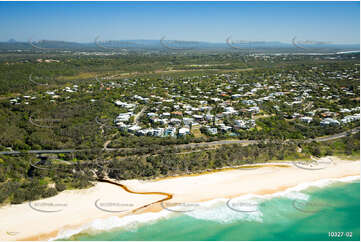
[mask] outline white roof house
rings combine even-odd
[[[194,122],[194,118],[191,118],[183,117],[183,123],[186,125],[188,125]]]
[[[257,113],[261,111],[260,110],[259,107],[255,106],[256,107],[250,107],[248,110],[248,111]]]
[[[348,123],[358,120],[360,120],[360,114],[354,114],[356,115],[351,115],[345,116],[342,120],[341,118],[341,122],[345,124]]]
[[[234,94],[230,96],[234,99],[236,99],[242,97],[242,95],[240,94]]]
[[[211,98],[212,101],[217,102],[221,101],[221,99],[219,98]]]
[[[210,134],[215,135],[218,133],[217,128],[214,128],[208,127],[207,130]]]
[[[312,122],[313,118],[312,117],[308,117],[304,116],[306,117],[300,117],[299,119],[303,122],[307,123],[307,124]]]
[[[225,108],[225,112],[236,113],[237,111],[233,109],[235,108],[232,107],[225,107],[224,110]]]
[[[330,118],[326,118],[324,119],[319,123],[323,126],[324,126],[331,125],[329,126],[336,125],[340,125],[340,122],[334,119]]]
[[[238,127],[243,129],[247,129],[251,128],[255,126],[255,121],[253,120],[235,120],[234,123],[235,123],[235,127]]]
[[[126,108],[132,108],[136,106],[135,104],[129,104],[125,102],[122,102],[118,100],[117,99],[114,103],[118,106]]]
[[[165,129],[164,132],[164,136],[169,136],[174,137],[176,132],[176,128],[172,127],[169,127]]]
[[[150,113],[152,112],[148,113],[147,114],[148,117],[154,117],[159,115],[156,113]]]
[[[122,122],[118,122],[117,121],[116,126],[118,126],[119,129],[124,131],[128,131],[128,129],[130,125],[127,125]]]
[[[182,127],[184,128],[180,128],[178,132],[179,135],[182,136],[189,134],[190,132],[189,128]]]
[[[351,112],[351,110],[346,108],[342,109],[339,111],[342,113],[347,113]]]
[[[140,129],[142,130],[137,130],[136,133],[137,136],[146,136],[148,132],[148,130],[144,129]]]
[[[214,115],[208,114],[206,116],[205,114],[205,119],[209,121],[213,119],[214,117]]]
[[[257,103],[253,100],[242,100],[242,103],[248,105],[254,105]]]
[[[204,100],[200,100],[199,103],[203,105],[207,104],[208,102]]]
[[[230,126],[223,125],[219,127],[221,128],[220,129],[225,132],[229,131],[233,128]]]
[[[141,129],[141,127],[137,125],[134,125],[128,128],[129,133],[130,132],[134,132],[134,133],[139,130]]]
[[[202,115],[193,115],[192,117],[197,120],[201,120],[205,117]]]
[[[181,122],[181,120],[176,118],[172,118],[171,120],[170,118],[170,123],[175,124],[180,124]]]
[[[169,112],[165,112],[161,114],[161,117],[170,117],[170,113]]]
[[[125,122],[129,121],[130,117],[134,114],[131,112],[127,112],[129,113],[121,113],[116,117],[115,122]]]
[[[193,114],[193,111],[188,110],[183,112],[186,114],[191,115]]]
[[[164,135],[164,128],[156,128],[155,130],[154,128],[153,134],[154,136],[158,136],[159,137]]]

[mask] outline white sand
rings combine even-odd
[[[87,189],[79,190],[65,191],[53,197],[31,202],[33,207],[48,211],[62,209],[61,211],[48,213],[36,211],[30,207],[28,203],[7,206],[0,208],[0,241],[17,240],[24,238],[34,240],[43,240],[56,235],[56,231],[60,229],[67,229],[79,226],[94,219],[112,216],[126,215],[131,210],[153,202],[161,200],[165,196],[157,195],[141,195],[128,193],[121,188],[112,184],[102,183],[97,183],[94,187]],[[115,213],[103,211],[94,205],[98,199],[97,205],[101,208],[114,211],[124,210],[128,210],[128,212],[121,212]],[[52,202],[55,206],[43,205],[36,205],[39,203],[48,203]],[[48,236],[35,237],[34,236],[48,234]]]
[[[121,182],[130,189],[136,189],[144,191],[160,191],[174,194],[172,201],[181,202],[191,202],[211,200],[215,198],[230,198],[248,194],[265,194],[275,192],[296,186],[302,183],[332,178],[339,178],[360,175],[360,161],[347,161],[332,157],[332,163],[329,165],[323,165],[324,169],[316,170],[308,170],[297,167],[288,162],[291,166],[286,168],[280,167],[265,167],[257,169],[237,169],[224,171],[196,176],[190,176],[166,179],[157,181],[145,182],[137,180],[129,180]],[[328,158],[322,158],[322,161],[328,161]]]
[[[151,181],[128,180],[120,182],[133,191],[146,192],[166,192],[174,195],[172,200],[167,202],[194,202],[210,200],[217,198],[230,198],[245,194],[264,194],[276,192],[307,182],[311,182],[323,179],[348,177],[360,175],[360,161],[345,161],[332,157],[333,163],[318,170],[307,170],[292,166],[286,168],[282,167],[265,167],[247,170],[241,169],[229,170],[195,176],[187,176]],[[95,187],[89,189],[69,191],[65,191],[52,198],[41,200],[41,202],[49,202],[65,204],[61,211],[49,213],[38,212],[30,208],[28,203],[3,207],[0,210],[0,240],[42,240],[57,236],[58,231],[70,228],[75,228],[98,218],[104,218],[112,216],[124,216],[130,212],[113,213],[105,212],[95,207],[95,201],[99,198],[98,205],[107,202],[119,203],[117,206],[101,206],[109,210],[130,210],[162,199],[166,196],[158,195],[145,195],[131,194],[114,185],[103,183],[98,183]],[[60,209],[55,206],[34,207],[50,210]],[[160,203],[153,205],[151,209],[162,210]],[[31,203],[36,205],[38,201]]]

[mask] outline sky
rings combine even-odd
[[[224,42],[231,35],[233,41],[272,41],[291,42],[292,38],[296,36],[298,40],[325,41],[335,43],[360,43],[360,7],[359,2],[0,2],[0,41],[7,41],[12,38],[18,41],[61,40],[61,41],[92,42],[98,35],[100,40],[124,40],[147,39],[158,40],[164,37],[170,40]]]

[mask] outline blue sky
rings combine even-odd
[[[168,39],[219,42],[224,42],[227,37],[231,35],[233,40],[271,41],[290,42],[295,35],[299,40],[330,41],[336,43],[359,43],[360,31],[360,10],[359,2],[29,2],[0,2],[0,41],[6,41],[13,37],[16,41],[39,40],[58,40],[84,42],[93,42],[95,37],[100,35],[102,40],[161,39],[164,35]]]

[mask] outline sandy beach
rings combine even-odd
[[[79,190],[65,191],[51,198],[18,205],[9,205],[0,208],[1,226],[0,240],[45,240],[55,237],[61,231],[77,228],[96,219],[116,216],[121,217],[126,215],[136,208],[164,199],[165,195],[132,194],[117,186],[111,184],[98,182],[93,188]],[[281,166],[271,164],[255,169],[233,169],[206,174],[168,178],[150,181],[130,180],[118,182],[134,191],[143,192],[165,192],[173,195],[172,199],[168,201],[173,203],[196,202],[206,201],[218,198],[232,198],[248,194],[269,194],[305,183],[326,179],[339,178],[350,176],[360,176],[360,161],[352,161],[344,160],[334,157],[328,157],[321,160],[322,166],[303,170],[301,166],[297,166],[290,162],[281,164],[288,164]],[[161,204],[157,203],[136,213],[142,212],[159,211],[163,209]]]

